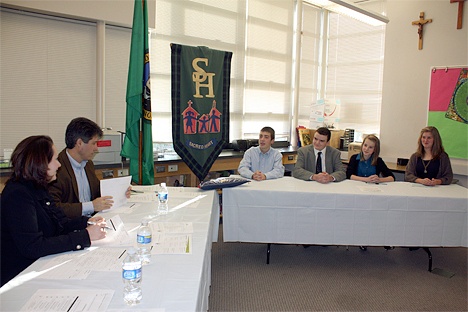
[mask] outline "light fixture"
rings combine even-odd
[[[368,10],[357,4],[344,0],[303,0],[306,2],[330,11],[347,16],[371,25],[376,26],[380,26],[384,25],[389,22],[389,19],[385,16],[381,14]]]

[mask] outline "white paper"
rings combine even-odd
[[[91,247],[84,251],[64,254],[54,257],[43,266],[41,270],[46,270],[52,268],[48,273],[40,276],[39,278],[45,279],[68,280],[75,279],[82,280],[87,278],[92,271],[108,271],[117,272],[121,270],[121,263],[126,254],[126,248],[111,248]]]
[[[142,203],[143,202],[154,202],[158,200],[157,195],[157,194],[153,192],[154,193],[132,193],[129,199],[127,200],[130,202],[138,202]]]
[[[131,245],[131,239],[125,228],[124,224],[121,219],[119,215],[116,215],[111,218],[106,220],[107,226],[112,229],[106,229],[106,237],[103,239],[90,242],[92,247],[97,246],[114,246]]]
[[[153,233],[161,232],[162,233],[193,233],[193,223],[191,222],[152,222],[151,225]]]
[[[132,190],[139,192],[158,192],[159,188],[159,185],[132,185]]]
[[[359,186],[360,191],[367,193],[375,193],[382,192],[382,188],[381,190],[378,186]]]
[[[125,194],[127,190],[131,183],[131,176],[125,176],[127,177],[122,177],[110,179],[105,179],[100,181],[101,196],[112,196],[114,202],[110,209],[117,208],[127,203],[127,199]]]
[[[152,254],[192,254],[192,234],[173,234],[157,233],[153,233],[153,247],[151,251]]]
[[[115,290],[89,289],[38,289],[35,293],[22,308],[20,311],[36,312],[65,311],[106,311],[113,296]]]

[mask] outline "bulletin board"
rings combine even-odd
[[[468,66],[461,66],[459,67],[434,67],[431,71],[428,119],[428,125],[437,127],[441,135],[444,147],[448,155],[452,158],[468,159]]]

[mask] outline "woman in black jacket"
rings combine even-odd
[[[56,179],[57,169],[61,166],[57,159],[58,154],[51,138],[47,136],[31,136],[20,142],[12,154],[11,161],[13,172],[6,184],[1,197],[1,238],[0,255],[1,271],[0,280],[2,286],[39,258],[47,255],[74,250],[80,250],[91,245],[91,241],[102,239],[106,236],[104,219],[100,217],[89,218],[81,217],[74,219],[67,218],[61,209],[56,207],[47,190],[47,184]],[[88,225],[87,221],[95,221],[95,225]]]
[[[368,135],[364,140],[361,146],[361,152],[351,157],[348,165],[346,174],[348,179],[372,183],[392,182],[395,181],[395,177],[392,172],[388,168],[383,160],[379,157],[380,149],[380,140],[374,135]]]

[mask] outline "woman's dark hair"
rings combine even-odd
[[[22,140],[16,147],[11,156],[11,164],[13,168],[13,172],[9,180],[16,181],[22,179],[32,181],[36,184],[46,187],[50,179],[47,173],[49,164],[53,157],[54,153],[52,139],[48,136],[41,135],[39,136],[31,136]]]

